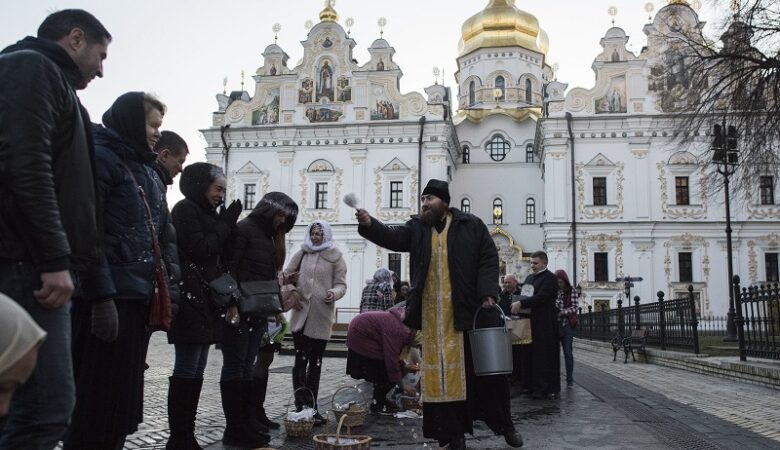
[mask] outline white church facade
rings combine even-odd
[[[299,220],[288,242],[291,251],[301,244],[306,225],[317,218],[329,221],[348,265],[348,293],[338,307],[358,307],[364,283],[378,267],[389,267],[408,280],[408,256],[381,249],[359,237],[353,211],[340,200],[346,193],[355,192],[362,207],[386,223],[400,224],[417,212],[420,189],[431,177],[450,181],[451,206],[474,213],[485,221],[499,250],[502,273],[528,274],[528,254],[541,248],[549,252],[551,269],[563,268],[583,289],[583,304],[611,308],[624,291],[614,278],[627,275],[644,277],[631,291],[647,302],[660,290],[671,297],[693,283],[702,314],[725,314],[727,306],[724,209],[721,200],[708,194],[707,181],[697,162],[702,149],[676,148],[673,119],[658,105],[650,72],[666,51],[662,37],[672,20],[698,22],[698,17],[685,1],[675,1],[660,10],[652,23],[645,26],[649,44],[638,56],[625,49],[628,38],[620,28],[609,29],[601,42],[605,50],[595,58],[596,85],[591,89],[573,88],[555,80],[553,69],[546,61],[548,38],[533,15],[515,8],[513,0],[490,0],[488,6],[463,23],[455,94],[440,84],[424,88],[425,94],[398,92],[401,70],[392,59],[395,51],[384,38],[375,40],[369,48],[370,59],[362,64],[352,58],[356,43],[338,22],[337,12],[328,5],[303,43],[303,59],[293,67],[288,67],[288,55],[275,43],[266,48],[254,78],[254,92],[219,93],[211,127],[201,130],[207,142],[207,161],[222,166],[228,175],[228,197],[242,199],[247,213],[266,192],[278,190],[289,194],[300,206]],[[777,272],[780,213],[774,181],[770,190],[763,189],[749,202],[732,205],[735,271],[749,282],[765,281]]]

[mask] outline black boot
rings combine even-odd
[[[244,402],[245,420],[248,426],[258,433],[267,435],[269,431],[269,427],[263,423],[261,421],[257,413],[257,408],[255,402],[255,396],[256,394],[254,384],[254,380],[246,380],[244,383]]]
[[[248,383],[244,380],[220,381],[220,387],[222,400],[222,404],[226,422],[226,426],[223,436],[223,444],[226,446],[232,446],[250,448],[264,447],[270,441],[270,437],[266,434],[260,433],[249,426],[248,418],[248,412],[244,406],[248,403],[245,398],[248,397],[247,387]]]
[[[253,415],[257,422],[263,425],[268,429],[280,429],[280,424],[269,419],[264,408],[264,402],[266,397],[268,378],[253,378],[252,382],[251,401],[250,407],[252,408]]]
[[[195,421],[203,380],[202,378],[184,378],[171,376],[169,380],[168,407],[168,416],[170,431],[170,436],[166,446],[166,450],[202,450],[194,436]]]

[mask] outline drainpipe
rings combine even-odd
[[[577,224],[576,219],[576,208],[575,185],[575,140],[572,129],[572,123],[573,117],[570,112],[566,112],[565,115],[571,147],[571,155],[570,159],[571,169],[571,194],[572,216],[571,220],[572,234],[572,253],[573,257],[572,266],[572,273],[573,279],[572,287],[574,288],[578,285],[577,276],[578,272],[577,267],[577,237],[576,228]]]
[[[224,150],[224,165],[225,175],[227,176],[228,169],[228,165],[229,147],[227,144],[225,136],[227,131],[231,124],[227,124],[220,127],[220,132]]]
[[[424,115],[419,118],[420,130],[418,145],[418,189],[422,187],[422,153],[423,141],[424,127],[426,122],[426,118]],[[418,204],[418,215],[421,210],[421,196],[419,195],[417,196]]]

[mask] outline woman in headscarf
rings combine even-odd
[[[317,398],[319,387],[322,359],[326,345],[331,336],[333,324],[335,320],[335,302],[344,296],[346,291],[346,264],[341,252],[333,243],[331,226],[326,221],[316,220],[308,226],[301,249],[292,257],[286,269],[287,274],[297,273],[297,286],[302,298],[301,302],[292,309],[290,322],[295,351],[295,361],[292,374],[293,388],[306,387],[310,390],[313,397],[305,389],[296,393],[296,408],[300,410],[305,405],[317,408]],[[326,421],[318,411],[315,415],[315,426],[323,425]]]
[[[394,305],[394,301],[392,296],[393,272],[386,268],[379,268],[374,274],[373,279],[365,281],[367,283],[362,292],[360,308],[360,313],[368,311],[383,311],[388,309]]]
[[[38,348],[45,338],[46,334],[20,305],[0,292],[0,417],[5,416],[8,412],[14,391],[25,382],[31,374],[36,364]]]
[[[253,384],[253,365],[261,343],[261,338],[267,331],[267,317],[240,316],[235,306],[231,306],[226,317],[238,320],[223,323],[223,339],[222,343],[223,363],[220,385],[226,422],[223,443],[227,445],[250,447],[263,447],[269,442],[268,425],[258,416],[259,410],[253,402],[259,399],[258,389],[262,389],[263,401],[267,380],[259,380]],[[286,255],[286,235],[295,224],[299,207],[289,196],[280,192],[268,192],[258,203],[248,217],[239,222],[229,269],[239,283],[243,282],[277,280],[277,273],[282,270]]]
[[[167,290],[168,286],[155,286],[154,277],[156,266],[154,243],[161,240],[163,196],[156,179],[154,166],[157,156],[153,148],[160,136],[159,130],[165,111],[165,105],[149,93],[130,92],[119,96],[102,118],[103,125],[95,127],[96,191],[96,206],[99,224],[103,227],[102,267],[95,278],[80,277],[80,283],[100,286],[97,299],[75,298],[73,305],[73,340],[72,347],[76,393],[76,404],[64,442],[64,449],[121,449],[127,435],[135,432],[143,414],[143,375],[149,336],[147,325],[151,302],[159,300],[154,289]]]
[[[221,169],[213,164],[198,162],[185,167],[181,177],[180,188],[185,197],[175,205],[171,213],[177,236],[180,266],[182,270],[182,290],[167,340],[175,345],[175,363],[172,375],[169,379],[168,414],[170,433],[166,449],[192,450],[201,448],[194,437],[195,421],[210,345],[220,341],[224,310],[213,302],[208,282],[222,275],[227,269],[225,258],[226,248],[233,233],[242,208],[240,201],[236,200],[226,210],[223,206],[219,214],[216,209],[225,202],[226,178]]]

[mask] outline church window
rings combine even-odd
[[[534,198],[529,198],[526,202],[526,224],[536,224],[536,207]]]
[[[594,252],[594,281],[599,282],[609,282],[609,277],[608,252]]]
[[[678,252],[678,262],[679,282],[693,282],[692,257],[692,252]]]
[[[774,183],[773,176],[760,176],[760,205],[775,205],[774,194]]]
[[[493,201],[493,224],[498,225],[503,224],[503,201],[499,198],[495,198]]]
[[[526,162],[529,163],[533,163],[534,161],[534,152],[533,145],[529,143],[526,147]]]
[[[494,135],[487,145],[487,150],[491,158],[495,161],[501,161],[505,159],[507,153],[509,152],[510,146],[509,142],[500,135]]]
[[[765,281],[770,282],[775,282],[780,281],[780,271],[778,265],[778,252],[769,252],[764,254],[765,260],[765,267],[766,277]]]
[[[315,185],[315,209],[327,209],[328,183],[324,182],[316,182]]]
[[[461,200],[461,211],[465,213],[470,213],[470,209],[471,203],[470,205],[470,200],[466,198],[465,198]]]
[[[469,146],[465,145],[462,148],[462,163],[465,164],[469,164],[470,162],[470,150]]]
[[[495,88],[500,90],[501,91],[500,95],[497,100],[500,101],[504,101],[505,99],[505,80],[503,76],[498,76],[495,81]]]
[[[606,177],[593,177],[593,205],[598,206],[607,206],[607,181]]]
[[[390,181],[390,208],[401,208],[403,205],[403,186],[401,181]]]
[[[244,210],[252,210],[255,204],[256,190],[256,184],[252,183],[253,184],[248,184],[244,185],[244,197],[243,202]]]
[[[689,177],[685,176],[679,176],[675,178],[675,189],[676,205],[690,205],[689,184]]]
[[[473,106],[476,102],[475,101],[475,83],[476,82],[472,81],[469,83],[468,94],[468,104],[469,106]]]
[[[526,79],[525,82],[525,102],[531,104],[532,102],[532,83],[530,79]]]

